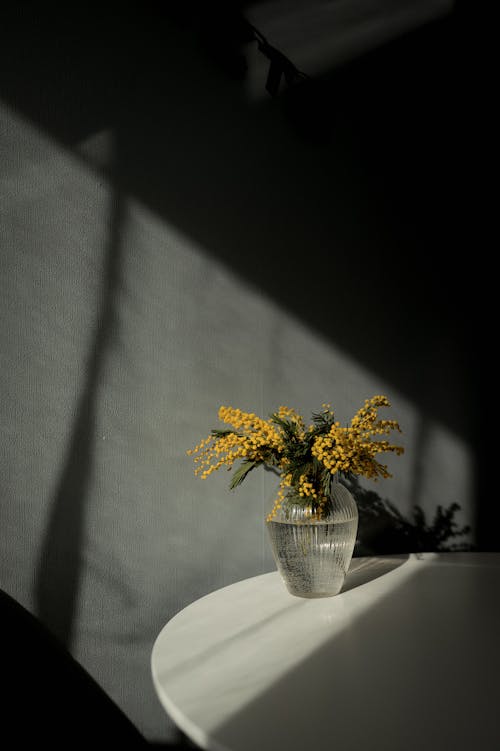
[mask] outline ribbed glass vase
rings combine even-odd
[[[272,550],[278,570],[288,590],[292,595],[308,598],[328,597],[338,594],[343,586],[346,574],[349,567],[356,539],[358,524],[358,511],[356,503],[350,491],[340,483],[334,483],[332,487],[330,498],[331,502],[320,519],[315,519],[310,507],[294,504],[284,504],[271,521],[267,522]]]

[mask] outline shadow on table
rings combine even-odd
[[[363,558],[359,559],[353,558],[351,562],[347,576],[341,591],[342,593],[350,590],[369,582],[386,574],[405,563],[409,558],[409,554],[401,554],[382,557]]]
[[[318,644],[315,652],[289,670],[215,729],[212,738],[220,747],[246,749],[257,748],[299,750],[306,748],[329,749],[333,747],[379,751],[400,751],[404,749],[443,749],[494,748],[497,737],[496,712],[499,659],[495,646],[500,622],[500,609],[490,594],[498,588],[498,570],[493,567],[461,566],[418,566],[413,573],[394,583],[394,587],[351,620],[346,627]],[[291,634],[291,650],[297,635]]]

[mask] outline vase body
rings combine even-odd
[[[288,590],[292,595],[308,598],[328,597],[340,593],[352,556],[356,539],[358,524],[358,511],[356,503],[352,495],[346,487],[340,483],[335,483],[332,487],[328,511],[319,519],[315,519],[310,508],[299,505],[284,505],[272,520],[267,523],[273,555],[279,572]]]

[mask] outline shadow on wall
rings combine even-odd
[[[418,405],[467,439],[476,428],[469,390],[469,311],[459,304],[470,285],[470,270],[451,263],[444,249],[453,239],[454,194],[453,187],[453,99],[442,101],[442,84],[449,72],[446,63],[440,68],[442,41],[450,30],[438,25],[428,33],[425,60],[421,58],[422,38],[417,35],[409,44],[337,75],[323,92],[336,119],[327,125],[330,146],[324,147],[300,138],[316,134],[309,117],[316,104],[267,101],[259,107],[250,107],[242,92],[240,75],[225,77],[195,36],[184,18],[178,29],[157,2],[122,7],[119,18],[111,11],[93,15],[77,7],[38,10],[35,3],[26,3],[0,31],[0,96],[69,149],[77,151],[80,142],[107,128],[116,136],[117,153],[107,176],[122,195],[135,196],[289,311],[406,393]],[[78,578],[80,536],[91,463],[91,435],[96,387],[113,321],[113,297],[119,272],[121,212],[113,218],[108,275],[100,327],[89,360],[87,379],[46,537],[38,588],[40,614],[68,644]],[[409,522],[386,502],[357,488],[364,551],[394,551],[436,549],[463,533],[454,528],[455,507],[440,511],[430,526],[420,509]],[[53,579],[68,544],[72,559],[56,588]],[[232,39],[224,32],[216,45],[219,61],[228,62],[223,45]],[[292,111],[298,131],[288,128],[286,114]],[[45,583],[50,582],[58,600],[51,601]],[[320,288],[329,276],[335,281],[325,289]],[[218,39],[210,32],[203,39]]]
[[[434,519],[428,520],[424,511],[419,505],[414,505],[411,518],[406,518],[388,499],[383,499],[374,491],[363,488],[356,476],[344,481],[357,501],[359,516],[358,536],[355,551],[356,556],[377,555],[401,553],[471,551],[475,547],[464,538],[470,533],[470,526],[458,526],[454,517],[460,509],[459,503],[452,503],[446,509],[439,505],[436,509]]]
[[[127,195],[138,199],[288,311],[409,397],[419,408],[467,439],[476,431],[476,408],[470,396],[476,375],[467,343],[474,337],[469,307],[462,305],[473,282],[471,267],[453,262],[449,248],[455,246],[457,194],[455,147],[460,146],[455,117],[458,103],[453,87],[453,27],[448,23],[434,24],[306,87],[297,87],[289,97],[263,100],[258,106],[247,101],[242,79],[240,10],[229,12],[226,3],[214,3],[202,13],[195,2],[175,20],[160,3],[131,4],[117,14],[100,12],[98,19],[69,8],[39,11],[31,2],[0,33],[0,96],[72,150],[104,129],[112,132],[117,148],[116,161],[106,175]]]
[[[416,406],[467,439],[476,428],[476,410],[467,394],[475,374],[467,341],[474,337],[469,307],[462,305],[473,282],[471,266],[454,263],[449,249],[455,245],[457,196],[456,149],[462,146],[456,127],[458,101],[451,72],[454,56],[452,24],[445,22],[429,26],[285,96],[251,104],[245,92],[240,3],[198,3],[172,13],[164,4],[151,2],[123,7],[120,12],[80,13],[77,7],[38,10],[35,3],[27,3],[0,32],[0,96],[71,150],[105,129],[113,134],[117,150],[113,168],[104,171],[126,196],[135,197],[272,300],[410,398]]]
[[[101,308],[76,410],[71,436],[52,504],[40,555],[40,561],[35,580],[35,598],[38,616],[68,649],[72,646],[75,608],[79,592],[82,544],[85,534],[85,519],[88,488],[93,473],[95,420],[97,397],[106,350],[117,332],[117,318],[115,310],[115,296],[120,283],[121,257],[121,238],[124,203],[117,191],[110,206],[109,234],[103,270]]]

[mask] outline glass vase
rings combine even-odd
[[[332,485],[329,504],[319,520],[313,512],[310,506],[288,503],[284,503],[272,520],[267,523],[273,555],[279,572],[288,590],[292,595],[307,598],[329,597],[339,593],[343,585],[350,563],[356,539],[358,524],[358,511],[356,503],[350,491],[343,485],[337,482]]]

